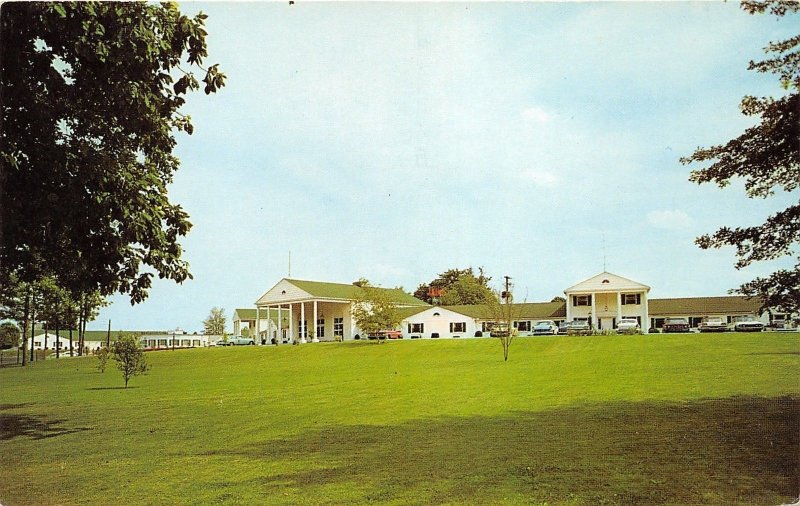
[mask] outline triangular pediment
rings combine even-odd
[[[284,278],[260,297],[256,302],[256,305],[281,303],[298,300],[312,298],[311,294],[292,283],[291,280]]]
[[[625,291],[643,291],[648,292],[650,287],[641,283],[608,272],[604,272],[583,281],[565,290],[566,294],[575,293],[586,293],[610,291],[610,292]]]

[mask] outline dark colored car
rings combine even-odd
[[[689,332],[690,326],[686,318],[666,318],[663,325],[662,330],[664,333],[685,332]]]

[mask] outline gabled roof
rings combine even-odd
[[[720,296],[716,297],[697,297],[679,298],[649,299],[649,312],[652,317],[660,315],[667,316],[693,315],[700,316],[737,313],[758,314],[761,303],[760,299],[741,296]]]
[[[314,298],[339,300],[344,301],[351,301],[357,299],[361,294],[361,288],[351,284],[324,282],[292,279],[284,278],[281,282],[289,283]],[[416,298],[400,289],[376,288],[376,289],[386,292],[395,303],[405,306],[430,306],[425,302]]]
[[[650,287],[632,280],[607,272],[603,272],[566,289],[563,293],[617,291],[624,291],[628,290],[633,291],[649,291]]]
[[[435,306],[415,306],[413,307],[408,307],[398,308],[397,311],[401,318],[402,321],[410,317],[427,310],[432,308]]]
[[[520,303],[512,304],[511,312],[513,319],[560,319],[566,317],[566,309],[565,302],[561,301],[554,302],[532,303]],[[454,305],[452,306],[441,306],[447,309],[477,319],[494,319],[495,316],[487,305]]]
[[[257,313],[256,309],[242,308],[237,308],[234,312],[233,321],[252,321],[254,322],[257,318]],[[260,320],[267,320],[267,310],[264,308],[262,308],[259,315]],[[270,319],[277,324],[277,312],[273,310],[270,315]]]
[[[237,308],[234,312],[233,320],[255,320],[257,316],[256,309],[241,308]],[[265,312],[260,315],[262,319],[263,318],[267,317]]]

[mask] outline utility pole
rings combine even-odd
[[[111,326],[111,322],[110,318],[108,322],[107,339],[106,348],[110,349],[110,338]]]
[[[509,276],[504,276],[505,282],[505,289],[503,293],[502,292],[502,297],[507,301],[509,300],[511,296],[510,291],[510,281],[511,277]]]

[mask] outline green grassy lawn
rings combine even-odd
[[[777,504],[793,502],[800,489],[800,334],[753,334],[516,338],[507,364],[498,341],[492,339],[312,344],[300,346],[215,348],[148,353],[151,373],[133,379],[127,391],[118,370],[96,371],[94,357],[37,361],[31,368],[0,368],[0,503],[6,506],[22,504],[376,504]]]

